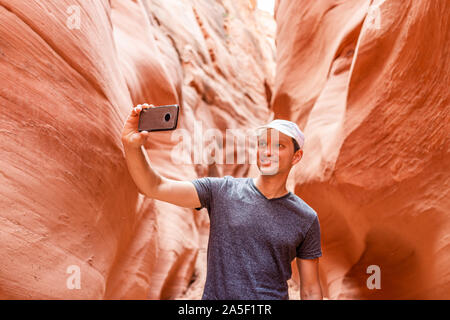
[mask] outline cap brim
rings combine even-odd
[[[264,126],[259,127],[256,129],[256,133],[259,135],[262,131],[262,130],[267,129],[274,129],[290,137],[295,139],[295,137],[287,131],[286,131],[281,128],[276,127],[268,125],[266,125]]]

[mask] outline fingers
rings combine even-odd
[[[131,114],[132,116],[136,116],[140,114],[138,113],[140,113],[142,109],[142,105],[138,104],[140,105],[138,105],[132,109],[132,113]]]
[[[150,108],[155,107],[153,104],[149,104],[145,103],[143,104],[139,104],[135,107],[132,110],[131,116],[138,116],[142,110],[146,108]]]
[[[142,139],[141,141],[145,142],[149,136],[149,132],[147,131],[141,131],[139,134],[141,139]]]
[[[130,140],[131,144],[135,145],[137,144],[141,145],[144,143],[145,143],[149,136],[149,132],[147,131],[140,131],[142,132],[137,132],[130,137]]]

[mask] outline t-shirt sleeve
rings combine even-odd
[[[320,226],[319,221],[317,215],[308,230],[302,242],[297,248],[297,257],[301,259],[314,259],[322,256],[321,245],[321,239]]]
[[[194,185],[197,191],[201,206],[194,209],[199,210],[203,208],[207,208],[210,212],[210,205],[216,190],[218,186],[222,180],[222,178],[214,177],[205,177],[192,180],[191,181]]]

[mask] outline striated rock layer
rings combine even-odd
[[[450,299],[450,266],[449,123],[449,96],[450,78],[449,59],[450,1],[368,1],[364,0],[338,1],[297,1],[279,0],[276,5],[275,17],[277,22],[277,67],[272,106],[276,116],[296,121],[306,134],[304,157],[289,180],[297,193],[319,213],[322,230],[323,252],[320,273],[325,295],[332,299]],[[367,280],[373,273],[367,269],[372,265],[380,266],[381,289],[368,289]]]
[[[0,1],[0,196],[0,299],[150,299],[199,298],[203,288],[206,264],[205,257],[209,222],[205,211],[196,212],[140,196],[126,168],[119,137],[122,125],[132,106],[142,102],[182,105],[177,133],[187,133],[192,138],[193,150],[178,150],[179,137],[170,132],[154,133],[145,146],[153,166],[165,176],[176,179],[192,179],[199,176],[255,176],[255,168],[245,164],[208,164],[198,156],[205,130],[216,127],[223,135],[228,128],[251,128],[275,116],[296,121],[306,134],[304,157],[289,179],[290,187],[319,213],[322,228],[323,254],[320,273],[325,295],[331,299],[382,299],[450,298],[449,151],[449,2],[420,0],[278,1],[276,5],[276,78],[274,72],[273,19],[255,8],[256,1],[101,0]],[[367,288],[368,266],[380,266],[381,290]],[[290,296],[297,299],[299,278],[294,265]],[[80,289],[71,289],[73,267],[80,270]]]
[[[204,255],[209,222],[205,211],[196,212],[148,199],[139,194],[127,170],[119,137],[124,122],[133,105],[140,103],[166,104],[179,103],[181,107],[178,130],[192,135],[201,122],[203,130],[217,127],[223,134],[227,128],[251,128],[264,122],[272,116],[269,107],[274,68],[274,51],[269,32],[261,26],[261,21],[272,27],[270,17],[260,15],[253,1],[104,0],[100,1],[65,0],[33,1],[0,1],[0,121],[1,125],[0,190],[0,298],[5,299],[171,299],[181,296],[192,281],[188,297],[199,298],[205,275]],[[191,179],[205,175],[247,175],[249,164],[208,165],[200,161],[194,162],[194,154],[187,152],[172,153],[178,141],[172,138],[172,132],[153,133],[146,146],[152,165],[168,178]],[[70,289],[73,282],[70,266],[80,269],[80,289]],[[194,147],[201,147],[201,141],[193,139]]]

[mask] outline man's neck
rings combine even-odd
[[[287,177],[275,175],[260,175],[256,178],[253,178],[254,183],[260,192],[264,194],[265,197],[269,199],[273,198],[277,198],[283,196],[289,192],[286,188],[286,181]]]

